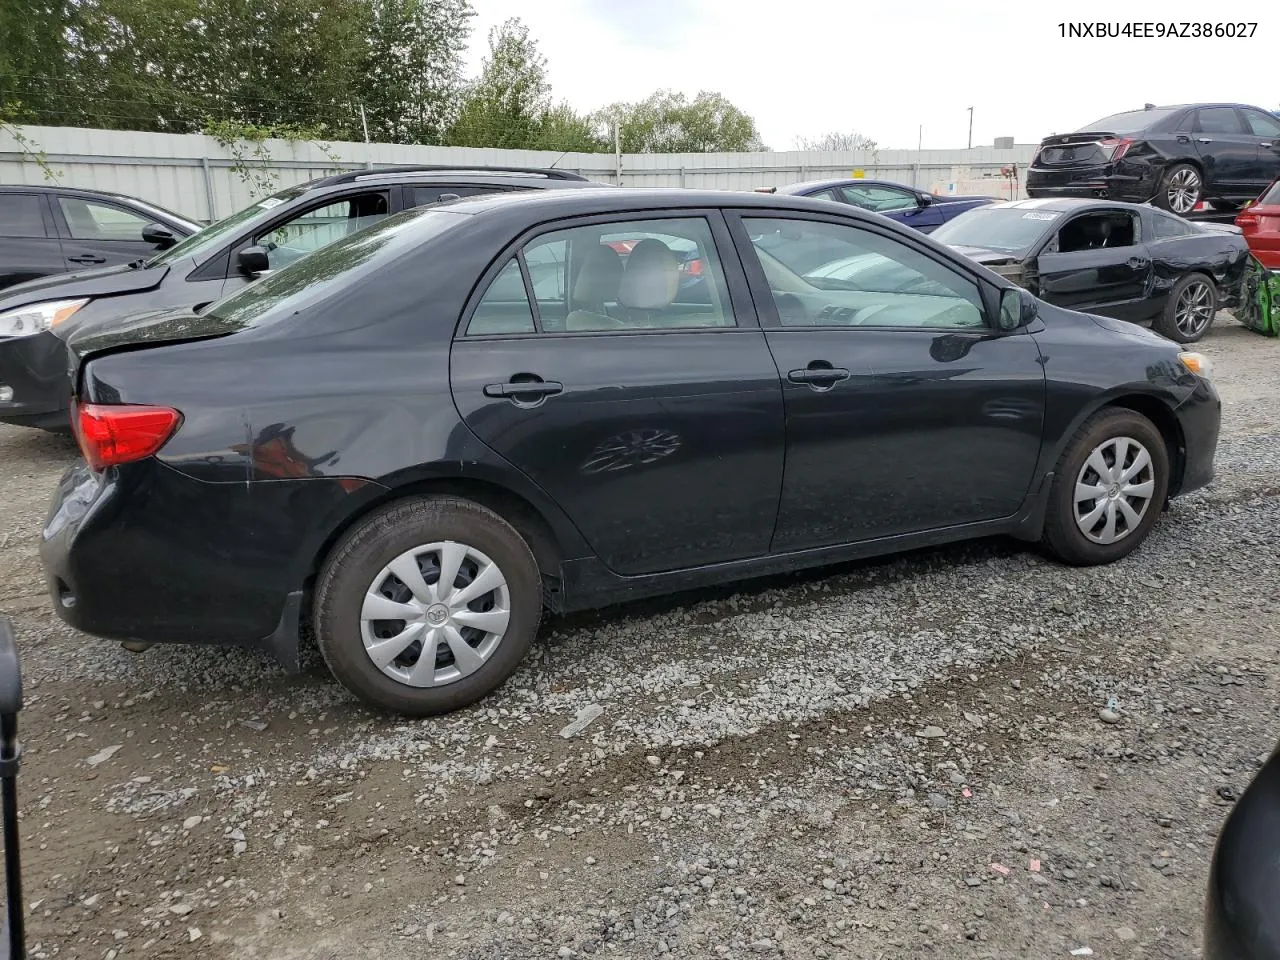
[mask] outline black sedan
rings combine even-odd
[[[590,182],[576,174],[555,170],[483,167],[459,168],[436,165],[351,171],[293,186],[260,200],[157,254],[153,247],[149,258],[138,253],[120,266],[30,281],[0,292],[0,422],[56,430],[69,428],[64,337],[70,331],[149,309],[205,306],[271,271],[276,270],[345,235],[353,233],[403,209],[479,193],[588,186]]]
[[[1057,305],[1137,323],[1150,322],[1159,333],[1182,344],[1198,341],[1208,331],[1218,309],[1238,305],[1250,250],[1238,227],[1194,222],[1146,206],[1065,198],[1013,201],[976,209],[939,228],[932,236]]]
[[[123,264],[154,255],[201,229],[199,224],[179,214],[138,199],[113,193],[64,187],[34,186],[0,186],[0,289],[43,277]],[[0,337],[5,326],[0,320]]]
[[[778,187],[757,188],[757,192],[774,193],[796,196],[805,196],[847,204],[886,216],[923,233],[929,233],[965,211],[995,202],[995,197],[936,195],[902,184],[889,181],[860,179],[829,179],[790,184]]]
[[[310,623],[333,674],[364,700],[408,714],[428,714],[469,705],[504,681],[530,647],[545,605],[558,612],[968,538],[1002,534],[1039,542],[1067,564],[1102,564],[1123,558],[1146,538],[1170,498],[1210,481],[1221,408],[1204,360],[1141,328],[1055,308],[936,242],[874,215],[800,197],[612,188],[475,198],[401,214],[325,248],[201,311],[160,312],[73,333],[76,432],[86,461],[63,476],[40,545],[55,608],[70,624],[120,640],[257,644],[296,664],[300,625]],[[704,303],[679,299],[681,266],[692,243],[709,293]],[[823,267],[860,258],[864,269],[843,280]]]
[[[1233,208],[1258,197],[1266,185],[1280,176],[1280,117],[1256,107],[1233,104],[1194,104],[1158,107],[1152,106],[1103,118],[1074,133],[1044,139],[1027,173],[1026,189],[1029,197],[1099,197],[1122,201],[1149,202],[1178,214],[1190,213],[1203,198],[1222,209]]]

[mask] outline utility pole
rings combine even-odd
[[[971,106],[968,108],[969,116],[968,148],[972,149],[972,139],[973,117],[974,108]]]
[[[615,120],[614,125],[615,156],[616,176],[616,182],[620,187],[622,183],[622,157],[620,141],[620,121]]]
[[[370,141],[365,110],[362,102],[358,104],[359,112],[363,130],[364,141],[368,147]],[[373,169],[372,162],[368,152],[366,155],[366,169]]]

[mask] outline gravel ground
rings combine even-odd
[[[1280,477],[1280,346],[1224,319],[1201,349],[1215,358],[1225,417],[1215,485],[1177,502],[1138,554],[1111,568],[1068,570],[1015,543],[995,539],[550,622],[532,657],[502,691],[478,707],[443,719],[406,723],[367,712],[330,680],[313,654],[303,677],[289,678],[262,656],[233,649],[155,648],[139,656],[65,628],[49,613],[34,546],[51,486],[76,453],[68,440],[0,426],[0,612],[16,620],[27,686],[21,790],[32,957],[424,958],[673,957],[1064,957],[1087,945],[1097,958],[1196,956],[1208,854],[1230,804],[1276,741]],[[588,706],[603,711],[578,734],[560,734]]]

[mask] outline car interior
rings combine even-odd
[[[291,220],[274,227],[256,241],[267,249],[269,262],[273,270],[283,267],[311,252],[368,227],[389,215],[389,196],[385,191],[346,198],[309,211]]]
[[[1085,213],[1070,220],[1062,227],[1046,249],[1045,253],[1067,253],[1097,249],[1133,246],[1138,240],[1137,218],[1133,215],[1123,212]]]

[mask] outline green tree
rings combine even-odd
[[[550,108],[550,86],[546,77],[546,62],[525,24],[516,17],[489,31],[489,56],[484,60],[481,75],[466,92],[459,115],[450,134],[450,144],[461,146],[530,149],[536,143],[542,120]]]
[[[579,114],[566,102],[546,110],[539,120],[536,134],[531,145],[532,149],[590,153],[612,151],[611,141],[599,122],[588,116]]]
[[[641,102],[633,104],[616,104],[602,111],[598,118],[607,125],[619,124],[623,152],[642,153],[740,152],[766,149],[761,141],[753,119],[719,93],[701,90],[691,101],[686,95],[668,90],[659,90]]]
[[[875,140],[855,131],[849,132],[830,132],[814,138],[802,137],[796,138],[796,149],[806,151],[853,151],[860,150],[875,151],[878,145]]]
[[[70,8],[67,0],[3,0],[0,4],[0,121],[18,123],[51,121],[58,115],[65,103],[62,97],[60,67],[64,58],[64,25]]]

